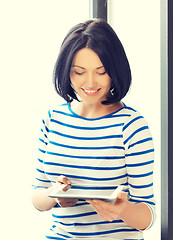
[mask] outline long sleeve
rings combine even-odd
[[[45,120],[42,120],[41,130],[39,140],[37,155],[38,156],[35,169],[35,178],[32,186],[34,187],[32,188],[47,188],[51,186],[51,182],[47,177],[45,172],[44,171],[44,163],[43,165],[46,150],[48,143],[48,137],[51,114],[49,110],[47,117],[46,115]]]
[[[123,130],[123,137],[125,149],[125,159],[128,178],[129,201],[136,203],[142,202],[146,204],[150,208],[152,215],[152,221],[149,227],[151,227],[155,220],[155,203],[153,191],[153,172],[154,154],[154,150],[152,137],[147,123],[143,117],[137,112],[132,115],[124,125]]]

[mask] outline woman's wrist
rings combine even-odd
[[[124,205],[122,209],[119,214],[119,218],[123,220],[125,222],[130,226],[139,230],[144,230],[150,225],[152,217],[151,214],[151,212],[146,204],[141,203],[137,203],[137,204],[131,202],[127,200],[124,204]]]

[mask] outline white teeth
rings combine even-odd
[[[96,90],[92,90],[94,91],[90,90],[85,90],[85,92],[90,93],[94,93],[98,91]]]

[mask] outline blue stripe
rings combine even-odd
[[[129,117],[132,115],[130,114],[117,114],[113,115],[109,116],[110,115],[103,117],[106,118],[114,118],[117,117],[115,118],[120,117]],[[54,110],[53,111],[53,112],[63,115],[75,118],[77,117],[77,115],[73,115],[73,114],[60,111]],[[86,117],[86,120],[93,120],[91,119],[87,119]]]
[[[80,206],[85,206],[90,204],[85,201],[80,202],[80,199],[76,204],[70,207],[70,208],[74,208]],[[57,204],[57,205],[54,206],[54,208],[61,208],[61,206]],[[54,222],[55,222],[55,221],[54,220]]]
[[[127,174],[122,175],[120,176],[108,178],[103,178],[105,177],[99,178],[89,177],[83,176],[79,176],[67,174],[65,174],[66,177],[80,179],[90,180],[97,181],[104,181],[115,180],[120,179],[128,176],[127,175]],[[62,174],[50,172],[46,172],[41,170],[37,168],[36,170],[39,172],[40,172],[44,174],[55,176],[59,176],[62,175]]]
[[[154,194],[153,194],[146,196],[136,196],[129,194],[130,197],[140,198],[145,199],[150,199],[154,197]]]
[[[58,240],[56,239],[60,240],[64,240],[64,238],[54,237],[50,236],[46,236],[46,238],[51,239],[55,239]],[[72,237],[62,234],[56,232],[57,237],[58,235],[64,237],[65,237],[66,240],[68,237],[68,239],[71,238],[72,238]],[[55,233],[53,229],[49,229],[52,231]]]
[[[109,189],[113,190],[111,189],[115,190],[116,188],[116,186],[108,186],[104,187],[96,186],[95,187],[89,186],[80,186],[72,185],[72,187],[70,188],[75,189],[90,190],[111,190]]]
[[[100,170],[117,170],[122,169],[126,167],[125,165],[117,167],[96,167],[88,166],[84,166],[78,165],[80,166],[74,165],[66,164],[51,162],[47,162],[40,159],[38,159],[40,162],[45,164],[48,165],[58,166],[72,168],[81,169],[85,169]]]
[[[151,136],[150,138],[143,139],[134,143],[130,145],[129,145],[128,149],[135,146],[136,145],[147,142],[148,141],[152,141],[152,140]]]
[[[43,140],[44,139],[39,138],[40,141],[46,145],[49,144]]]
[[[48,138],[46,134],[43,135],[45,136],[43,137]]]
[[[155,203],[154,202],[142,200],[143,201],[140,200],[130,199],[131,202],[140,203],[145,202],[143,203],[147,203],[151,205],[155,206]]]
[[[130,164],[126,164],[126,167],[136,167],[143,166],[151,164],[155,163],[154,162],[154,160],[150,160],[152,161],[142,162],[144,163]]]
[[[51,119],[51,122],[57,123],[57,124],[71,128],[77,129],[88,130],[97,130],[110,128],[115,127],[123,126],[124,124],[122,123],[105,126],[99,127],[81,127],[68,124],[58,121],[54,119]]]
[[[153,183],[149,183],[151,184],[143,185],[138,185],[140,186],[136,185],[128,184],[133,188],[139,189],[142,188],[147,188],[153,186]]]
[[[81,137],[73,136],[61,133],[53,130],[49,130],[49,132],[62,136],[68,138],[83,140],[100,140],[104,139],[117,138],[122,138],[123,136],[122,134],[118,135],[111,135],[100,137]]]
[[[152,175],[154,173],[152,172],[154,171],[143,174],[136,175],[130,174],[128,174],[129,177],[136,178],[146,177]]]
[[[73,218],[82,217],[86,216],[97,215],[97,212],[93,211],[93,212],[82,213],[80,214],[66,215],[57,215],[53,214],[51,215],[55,218]]]
[[[132,115],[130,114],[114,114],[116,115],[106,116],[104,117],[107,118],[112,118],[125,117],[130,117]]]
[[[65,223],[57,221],[53,221],[56,223],[63,224],[61,225],[68,226],[84,226],[97,225],[110,224],[110,223],[109,221],[102,221],[98,222],[86,223]],[[120,218],[120,220],[113,220],[111,223],[124,223],[123,222]]]
[[[57,235],[64,237],[66,238],[64,239],[67,239],[72,238],[72,237],[65,235],[61,233],[61,234],[56,232],[56,236]],[[51,229],[49,229],[55,233],[54,230],[54,228],[57,226],[53,225]]]
[[[50,119],[51,117],[51,113],[49,109],[48,114]]]
[[[149,153],[154,152],[154,149],[151,149],[143,151],[139,152],[136,152],[128,154],[126,154],[126,157],[132,156],[141,155]]]
[[[77,117],[75,116],[70,113],[63,112],[61,111],[53,110],[53,112],[63,115],[75,118]]]
[[[49,130],[47,126],[46,125],[45,121],[43,119],[42,121],[43,123],[46,131],[49,132]]]
[[[31,186],[35,189],[41,188],[39,189],[43,188],[41,189],[47,189],[48,187],[39,186],[33,185]]]
[[[109,160],[113,159],[111,160],[118,159],[124,159],[124,156],[76,156],[63,154],[51,152],[47,151],[46,153],[50,155],[60,156],[65,157],[71,158],[84,159],[96,159],[94,160],[99,159],[108,159],[106,160],[110,159]]]
[[[117,117],[117,113],[124,109],[125,107],[125,106],[119,109],[114,112],[98,118],[86,118],[76,114],[76,113],[73,112],[70,106],[70,103],[68,103],[68,108],[69,110],[75,117],[76,118],[82,119],[86,121],[91,121],[100,120],[106,118],[108,118]]]
[[[44,135],[44,137],[48,138],[46,134],[45,135],[43,129],[41,129],[41,131]]]
[[[38,149],[39,151],[45,154],[46,152],[46,151],[39,148]]]
[[[124,150],[124,147],[122,146],[110,146],[96,147],[82,147],[67,145],[58,143],[51,141],[49,141],[50,144],[66,148],[74,149],[78,149],[93,150],[97,150],[112,149],[120,149]]]
[[[145,127],[142,127],[133,132],[124,142],[125,145],[133,136],[139,132],[140,132],[144,130],[148,129],[148,126],[143,126]]]
[[[49,132],[49,130],[47,126],[45,126],[46,131]]]
[[[49,239],[58,240],[65,240],[65,238],[56,237],[48,236],[46,235],[45,237]]]
[[[133,108],[128,106],[123,102],[124,105],[126,109],[130,110],[134,112],[135,112],[137,111]]]
[[[108,234],[120,232],[137,232],[140,230],[134,229],[130,229],[120,228],[122,229],[117,229],[105,231],[96,232],[84,233],[70,232],[69,233],[76,236],[92,236],[97,235]]]
[[[133,119],[127,124],[123,127],[123,131],[128,127],[134,122],[142,118],[143,118],[143,116],[139,116]]]
[[[36,180],[41,181],[39,182],[51,183],[51,181],[49,180],[41,180],[43,179],[36,178]]]

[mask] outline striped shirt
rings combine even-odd
[[[99,191],[109,195],[118,185],[124,185],[128,194],[129,201],[136,203],[142,202],[147,204],[152,214],[151,228],[155,218],[155,204],[153,192],[153,172],[154,154],[153,141],[147,123],[144,118],[139,112],[129,107],[125,106],[117,111],[102,117],[96,118],[85,118],[78,115],[73,112],[68,103],[65,103],[51,110],[42,122],[41,134],[39,140],[39,147],[36,174],[33,186],[35,188],[48,188],[55,184],[58,176],[63,175],[69,178],[74,184],[82,186],[79,190],[90,191]],[[46,237],[48,239],[102,239],[143,239],[143,232],[132,228],[120,219],[109,222],[102,219],[95,211],[90,204],[84,201],[78,201],[74,207],[61,208],[58,204],[52,210],[53,223]]]

